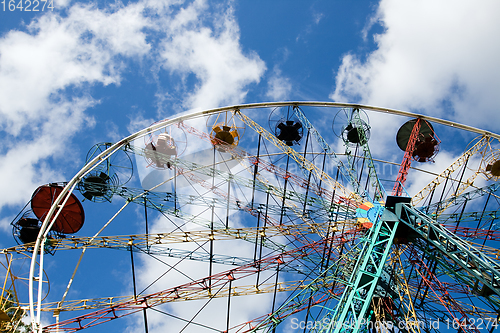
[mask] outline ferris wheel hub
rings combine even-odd
[[[282,121],[277,124],[275,132],[276,137],[280,140],[284,142],[289,146],[292,146],[300,141],[302,137],[302,124],[298,121],[290,120]]]

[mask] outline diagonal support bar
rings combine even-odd
[[[468,192],[456,196],[452,196],[449,198],[423,207],[419,207],[419,210],[431,212],[435,212],[438,211],[442,212],[441,207],[448,207],[452,205],[457,206],[462,205],[466,201],[468,201],[490,194],[497,196],[493,193],[500,189],[500,181],[496,182],[481,188],[477,188]]]
[[[399,170],[397,179],[393,189],[392,196],[401,196],[403,191],[404,186],[406,182],[408,171],[411,166],[412,160],[412,155],[415,149],[415,147],[421,126],[421,119],[417,118],[410,135],[405,152],[404,157]]]
[[[307,118],[299,107],[294,107],[295,113],[301,122],[309,131],[313,135],[315,139],[330,159],[332,161],[333,165],[337,166],[343,176],[349,179],[350,183],[353,188],[353,191],[359,195],[361,195],[359,187],[360,186],[356,176],[353,170],[345,167],[345,166],[328,144]]]
[[[330,175],[319,169],[316,165],[312,163],[276,137],[244,114],[237,109],[233,112],[250,128],[251,128],[274,145],[284,153],[291,157],[301,168],[301,169],[307,177],[309,171],[318,179],[322,179],[329,187],[329,189],[334,189],[339,192],[341,197],[356,201],[361,201],[361,198],[357,194],[350,191],[333,179]]]
[[[368,139],[365,132],[363,128],[363,122],[359,114],[360,110],[359,108],[354,108],[352,112],[352,119],[357,126],[357,132],[362,144],[361,147],[363,150],[365,160],[368,162],[368,176],[370,183],[374,190],[373,197],[373,201],[378,201],[383,198],[384,194],[383,188],[378,178],[372,156],[368,144]],[[345,151],[348,153],[348,150]],[[350,156],[350,154],[347,155]]]
[[[436,189],[439,185],[452,175],[455,171],[464,166],[465,162],[472,156],[479,152],[481,152],[488,143],[491,138],[485,135],[472,147],[464,153],[445,170],[421,190],[413,196],[412,200],[412,204],[416,206],[426,198],[428,198],[432,191]],[[462,189],[456,192],[463,193],[466,188],[472,185],[473,181],[477,175],[477,173],[474,174],[474,179],[469,179],[471,180],[465,182],[461,185]]]
[[[416,209],[408,204],[401,203],[397,203],[395,207],[395,212],[400,222],[404,223],[410,227],[421,237],[440,251],[444,257],[457,266],[457,270],[460,269],[473,280],[481,282],[494,293],[500,296],[500,265],[473,245],[464,241],[452,233],[444,227]],[[474,289],[474,284],[470,286]]]

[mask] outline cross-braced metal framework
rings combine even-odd
[[[158,122],[115,143],[98,144],[92,148],[86,165],[69,181],[46,186],[57,186],[61,194],[51,202],[39,224],[30,224],[40,229],[35,242],[25,241],[3,250],[2,269],[4,280],[0,302],[0,329],[13,332],[29,318],[33,332],[117,331],[226,332],[447,332],[493,332],[500,314],[500,232],[499,135],[452,122],[396,110],[349,104],[321,102],[283,102],[240,105],[191,113]],[[410,162],[420,123],[426,123],[442,138],[441,149],[457,157],[455,162],[436,174],[420,161]],[[384,142],[376,131],[393,131],[396,137],[397,128],[376,128],[361,119],[361,115],[395,117],[402,124],[416,118],[415,135],[408,137],[408,149],[404,158],[394,141]],[[86,223],[77,234],[51,236],[52,227],[64,210],[69,192],[78,196],[85,210]],[[340,111],[348,115],[348,140],[336,136],[331,129],[332,118]],[[12,222],[17,240],[26,240],[27,226],[16,219]],[[266,128],[271,114],[287,114],[271,128]],[[29,202],[20,216],[30,216]],[[447,137],[462,138],[451,145]]]

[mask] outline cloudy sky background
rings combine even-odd
[[[13,246],[9,223],[40,184],[70,179],[84,164],[87,151],[96,142],[115,141],[156,121],[186,110],[265,101],[302,100],[349,102],[406,110],[456,121],[499,133],[500,41],[495,35],[500,29],[500,2],[492,0],[355,1],[213,1],[151,0],[116,2],[106,1],[86,2],[55,0],[53,11],[28,12],[0,10],[0,181],[3,190],[0,194],[1,246]],[[386,131],[387,127],[397,128],[402,121],[380,117],[371,117],[372,135],[382,142],[394,142],[394,131]],[[440,166],[449,164],[457,154],[451,147],[435,164]]]
[[[353,6],[347,1],[317,1],[306,4],[296,1],[259,2],[156,1],[151,0],[125,3],[55,1],[55,11],[34,12],[2,11],[0,46],[0,133],[3,144],[0,151],[0,178],[4,190],[0,195],[1,210],[24,203],[38,183],[68,179],[81,165],[88,146],[100,141],[114,141],[151,122],[185,110],[251,102],[285,100],[328,100],[360,103],[412,111],[444,118],[495,131],[500,116],[496,108],[500,83],[498,57],[500,42],[493,37],[500,24],[495,18],[500,11],[498,1],[455,1],[451,7],[449,1],[365,1]]]

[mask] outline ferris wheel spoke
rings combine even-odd
[[[331,148],[326,141],[321,135],[314,127],[299,107],[295,107],[295,113],[299,119],[306,127],[321,147],[326,155],[330,158],[332,162],[340,171],[343,177],[349,180],[354,192],[360,196],[362,195],[359,189],[360,184],[354,172],[351,168],[346,168],[342,162]]]
[[[227,197],[227,194],[211,185],[205,183],[202,179],[197,179],[193,174],[190,178],[197,183],[203,185],[204,187],[216,192],[218,194],[223,197]],[[305,221],[301,214],[297,212],[296,208],[294,211],[294,207],[287,204],[295,213],[295,215],[299,217]],[[229,198],[227,198],[228,202],[227,203],[227,207],[229,210],[230,201],[229,203]],[[240,209],[242,208],[239,203],[240,202],[236,202],[238,206],[239,210]],[[283,216],[283,211],[282,209],[280,217],[281,216]],[[266,205],[266,211],[268,208],[267,207]],[[255,212],[254,214],[250,213],[255,216]],[[253,207],[253,202],[252,205]],[[281,224],[281,219],[280,222]]]
[[[122,316],[131,314],[141,310],[145,307],[150,308],[164,303],[170,301],[189,298],[200,294],[206,295],[210,300],[215,289],[221,290],[231,281],[243,279],[264,270],[275,270],[280,264],[315,253],[316,249],[323,242],[311,244],[260,260],[258,263],[253,262],[246,265],[196,280],[192,282],[155,293],[147,295],[143,295],[131,300],[118,303],[98,311],[83,315],[75,318],[62,321],[57,324],[49,325],[44,327],[45,332],[57,330],[71,331],[85,327],[90,327]],[[75,328],[64,326],[75,324],[79,324]]]
[[[436,202],[424,207],[419,207],[419,210],[424,211],[432,216],[440,215],[444,211],[443,207],[446,208],[450,207],[452,205],[456,206],[460,206],[467,202],[480,198],[486,195],[491,195],[497,197],[499,196],[495,193],[500,187],[500,181],[496,182],[483,187],[472,190],[456,196],[453,196],[444,200]]]
[[[78,237],[57,239],[52,241],[54,246],[61,250],[70,250],[86,248],[108,248],[127,249],[131,245],[143,249],[148,249],[154,246],[159,246],[168,244],[205,241],[215,239],[220,241],[225,240],[254,240],[256,236],[265,236],[266,240],[275,237],[281,237],[287,234],[315,234],[319,232],[325,233],[329,226],[329,222],[324,222],[308,225],[301,224],[293,225],[285,225],[269,226],[258,228],[254,227],[240,228],[224,228],[209,230],[177,231],[163,233],[136,235],[110,236],[86,237]],[[22,251],[33,245],[31,244],[26,244],[7,249],[4,251],[13,252]],[[283,250],[285,245],[281,245],[278,249]],[[343,235],[338,235],[337,238],[343,237]],[[344,224],[349,225],[348,220]]]
[[[279,140],[273,135],[256,123],[243,113],[238,110],[236,112],[237,116],[241,118],[248,126],[264,136],[269,141],[274,144],[277,148],[281,150],[296,161],[301,166],[301,170],[310,170],[317,179],[322,179],[330,187],[328,188],[338,190],[344,198],[352,198],[356,200],[360,200],[359,197],[346,189],[340,184],[331,178],[328,174],[321,171],[314,165],[281,141]],[[305,174],[306,178],[308,176],[306,172]]]
[[[413,262],[415,266],[415,271],[421,278],[424,283],[439,301],[447,311],[453,320],[457,320],[461,329],[466,332],[479,332],[473,324],[469,326],[469,318],[462,308],[450,294],[443,284],[437,279],[424,262],[413,256]],[[467,324],[464,325],[464,319]]]
[[[233,198],[226,192],[212,185],[208,184],[202,179],[198,178],[191,174],[189,178],[198,184],[211,191],[215,194],[227,201],[227,209],[235,209],[233,206],[235,203],[236,209],[248,211],[251,215],[256,216],[256,215],[260,216],[261,212],[253,209],[254,205],[253,201],[247,204],[241,204],[238,200]],[[287,215],[282,209],[286,208],[281,206],[273,211],[273,206],[268,204],[264,206],[266,211],[265,218],[270,221],[273,220],[266,214],[280,214],[280,216]],[[301,214],[294,210],[294,206],[289,208],[294,211],[295,215],[296,216],[303,219]],[[282,220],[280,220],[279,224],[282,224]]]
[[[367,164],[368,171],[367,182],[373,189],[371,196],[373,201],[378,201],[384,197],[384,192],[383,187],[380,182],[378,178],[372,156],[369,148],[368,141],[367,133],[365,129],[364,125],[359,113],[361,109],[355,108],[352,111],[352,121],[356,126],[357,134],[359,138],[359,144],[363,150],[364,158],[363,162],[367,161],[368,165]],[[346,154],[350,156],[350,152],[346,149]],[[348,145],[345,146],[348,148]]]
[[[268,181],[251,182],[247,179],[239,177],[232,175],[225,175],[219,171],[204,167],[198,167],[192,163],[186,168],[189,170],[204,170],[210,175],[214,175],[217,171],[218,176],[222,176],[223,179],[233,180],[245,186],[250,187],[257,188],[254,186],[260,184],[264,186],[257,187],[264,191],[272,190],[275,196],[285,197],[285,193],[280,194],[280,190],[272,186]],[[262,160],[258,159],[254,160],[250,156],[250,160],[252,164],[256,164],[263,165],[265,170],[270,171],[276,174],[279,169],[271,164],[266,163]],[[291,174],[286,171],[284,172],[281,171],[281,173],[285,179],[292,177],[299,185],[303,186],[303,184],[309,184],[308,182],[299,178],[295,177]],[[195,133],[199,136],[204,137],[203,134],[199,134],[195,129],[190,128],[190,133]],[[329,191],[320,190],[315,192],[320,196],[325,194]],[[240,152],[235,156],[241,160],[241,156],[245,156],[245,153]],[[299,194],[295,195],[294,196],[292,192],[291,199],[296,198],[300,199],[301,195]],[[171,162],[173,164],[181,160],[176,160]],[[318,199],[312,198],[307,199],[310,200],[316,200]],[[183,124],[184,128],[188,128],[187,125]],[[230,151],[233,152],[234,148]],[[290,194],[290,191],[287,193]]]
[[[163,164],[169,163],[173,166],[178,167],[177,172],[193,179],[199,184],[203,183],[203,179],[196,174],[208,176],[215,176],[222,181],[230,181],[235,184],[249,188],[256,189],[263,193],[271,191],[278,197],[284,197],[285,193],[282,190],[266,181],[254,180],[234,174],[231,174],[220,170],[179,159],[172,159],[167,156],[162,156],[159,154]],[[319,198],[310,196],[308,197],[301,193],[292,191],[287,191],[286,195],[287,199],[297,203],[302,204],[307,201],[308,205],[313,205],[319,209],[323,208],[326,209]],[[275,169],[276,167],[267,164],[265,167]],[[306,181],[301,179],[297,180],[302,184],[306,183]],[[139,152],[142,150],[135,148],[134,152]],[[118,194],[123,196],[119,191]],[[286,172],[281,173],[286,174]]]
[[[409,272],[405,272],[405,267],[402,260],[403,252],[408,249],[403,249],[401,245],[396,244],[388,262],[393,264],[390,267],[393,274],[390,274],[392,280],[386,283],[388,287],[383,292],[379,292],[377,297],[372,300],[372,309],[373,307],[376,322],[383,322],[389,319],[393,322],[405,322],[404,326],[410,332],[420,332],[420,327],[416,324],[419,320],[414,305],[413,296],[408,283]],[[394,311],[398,312],[399,316],[393,316]],[[381,277],[384,279],[385,275]],[[395,296],[391,295],[392,292]]]
[[[487,154],[491,150],[491,146],[490,142],[494,139],[484,134],[472,147],[465,152],[454,162],[446,169],[415,195],[412,200],[412,204],[416,206],[427,198],[431,201],[433,197],[432,195],[439,185],[444,182],[447,183],[450,181],[456,183],[453,189],[453,196],[461,195],[469,186],[473,185],[474,181],[480,172],[480,170],[476,170],[467,180],[463,181],[462,179],[469,160],[473,157],[477,155],[481,157]],[[427,206],[431,204],[431,202],[427,202]]]

